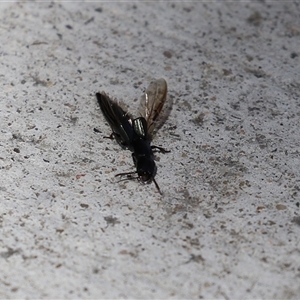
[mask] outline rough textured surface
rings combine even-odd
[[[299,200],[300,50],[299,2],[279,2],[225,3],[220,1],[211,3],[68,3],[1,3],[0,54],[1,97],[0,178],[1,211],[0,220],[0,298],[253,298],[274,298],[297,299],[300,294],[300,216]],[[165,194],[161,198],[153,184],[144,186],[135,181],[116,182],[114,174],[134,169],[130,152],[121,149],[115,141],[103,138],[111,133],[96,103],[95,93],[102,90],[128,105],[133,114],[138,107],[138,101],[152,78],[166,77],[173,106],[168,120],[155,137],[154,144],[171,149],[171,153],[158,155],[157,181]]]

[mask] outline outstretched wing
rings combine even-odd
[[[131,116],[120,107],[116,102],[112,100],[103,92],[101,93],[96,93],[97,100],[99,104],[101,110],[105,118],[109,124],[113,132],[113,135],[121,146],[125,148],[130,148],[133,137],[134,132],[132,126],[132,120]]]
[[[163,107],[166,100],[167,92],[167,84],[165,79],[161,78],[152,82],[151,82],[141,100],[141,114],[146,120],[148,129],[148,133],[151,135],[154,129],[157,122],[157,119]]]

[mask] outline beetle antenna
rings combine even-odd
[[[161,196],[162,195],[163,195],[155,179],[153,177],[153,181],[157,189]]]

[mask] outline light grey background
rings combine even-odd
[[[0,54],[1,101],[0,106],[1,127],[0,146],[0,212],[0,298],[201,298],[237,299],[241,298],[296,299],[300,296],[299,137],[300,109],[299,105],[300,85],[300,8],[298,2],[256,1],[251,2],[200,1],[196,2],[86,2],[1,3]],[[165,195],[160,196],[153,184],[144,186],[135,181],[116,182],[114,174],[134,170],[130,152],[121,149],[115,141],[103,138],[111,133],[96,103],[95,92],[104,91],[130,107],[130,112],[135,114],[140,98],[151,79],[162,77],[167,80],[173,108],[167,121],[155,137],[153,144],[170,149],[171,153],[157,155],[157,181]]]

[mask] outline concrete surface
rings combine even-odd
[[[299,127],[300,123],[300,7],[297,1],[209,2],[129,2],[120,3],[86,2],[71,2],[1,3],[0,51],[1,101],[0,105],[1,127],[0,152],[1,174],[0,181],[1,209],[0,224],[0,298],[85,298],[262,299],[299,299],[300,289]],[[99,110],[94,94],[98,91],[104,91],[128,105],[133,115],[138,107],[138,101],[152,78],[165,77],[169,86],[169,97],[173,102],[173,108],[167,121],[155,137],[153,144],[171,149],[171,153],[158,155],[156,180],[165,194],[160,197],[153,184],[144,186],[135,181],[116,181],[114,174],[134,170],[130,152],[121,149],[117,143],[102,137],[110,134],[110,130]]]

